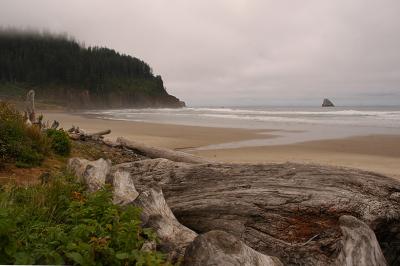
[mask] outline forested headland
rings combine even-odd
[[[181,107],[185,104],[175,97],[168,94],[164,86],[161,76],[153,74],[151,67],[145,62],[137,58],[116,52],[115,50],[103,47],[87,47],[72,38],[65,35],[59,35],[29,31],[19,31],[7,29],[0,29],[0,98],[9,98],[13,99],[23,97],[28,89],[35,89],[38,101],[47,102],[75,108],[109,108],[132,107]]]

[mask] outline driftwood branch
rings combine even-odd
[[[182,152],[178,151],[174,151],[169,149],[154,147],[146,145],[142,143],[137,142],[125,139],[126,138],[118,138],[117,143],[126,148],[133,150],[142,155],[146,156],[150,158],[163,158],[168,159],[172,161],[179,162],[193,163],[196,164],[207,163],[211,161],[209,161],[203,158]]]
[[[99,136],[101,136],[106,135],[111,133],[111,131],[112,130],[108,129],[106,130],[105,130],[93,133],[87,134],[88,137]]]
[[[55,120],[54,120],[51,126],[51,129],[57,129],[59,126],[59,122]]]
[[[74,140],[90,140],[88,139],[95,140],[100,140],[106,135],[111,133],[111,131],[110,129],[104,130],[98,132],[92,133],[88,133],[84,130],[78,127],[72,126],[73,127],[66,131],[68,132],[70,138]]]

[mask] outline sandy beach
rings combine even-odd
[[[91,132],[107,129],[112,129],[112,134],[107,137],[112,139],[121,136],[151,145],[174,149],[181,149],[197,155],[213,159],[217,161],[236,162],[284,162],[289,161],[303,163],[323,164],[356,168],[376,172],[394,177],[400,178],[400,135],[380,135],[358,136],[340,139],[313,141],[285,145],[246,147],[230,149],[198,150],[194,148],[220,143],[276,137],[273,130],[262,130],[189,126],[154,123],[108,120],[60,112],[52,112],[44,111],[45,119],[51,121],[55,119],[61,122],[61,127],[68,128],[75,125]]]
[[[284,162],[289,161],[293,162],[319,164],[357,168],[380,173],[400,179],[400,136],[372,135],[370,136],[363,136],[340,139],[306,142],[287,145],[248,147],[232,149],[208,150],[195,151],[194,154],[222,161],[237,162],[254,162],[258,163],[267,162]]]
[[[266,130],[227,129],[228,128],[205,127],[176,125],[156,123],[124,121],[92,118],[92,116],[84,116],[77,114],[72,114],[60,112],[49,112],[43,111],[45,119],[51,121],[56,120],[60,122],[62,127],[67,129],[74,125],[89,132],[94,132],[106,129],[112,129],[111,134],[106,137],[113,140],[119,137],[123,137],[145,143],[149,145],[163,147],[173,149],[188,149],[215,144],[261,138],[273,137],[273,135],[264,134]],[[263,131],[262,135],[258,134]]]

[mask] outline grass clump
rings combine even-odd
[[[91,194],[84,191],[83,187],[68,176],[63,175],[54,179],[47,184],[24,187],[7,186],[2,188],[0,192],[0,264],[63,264],[86,265],[166,265],[165,259],[162,253],[141,251],[142,246],[146,240],[155,240],[155,235],[151,230],[140,228],[140,209],[130,206],[123,208],[112,203],[112,195],[110,189],[106,188]]]
[[[70,154],[71,150],[71,142],[67,133],[61,130],[52,129],[48,129],[46,132],[48,138],[49,137],[51,141],[51,149],[57,154],[62,156],[66,156]]]
[[[28,127],[25,123],[22,115],[13,107],[9,103],[0,102],[0,166],[5,162],[15,162],[17,166],[31,167],[33,166],[40,165],[44,158],[49,153],[49,144],[46,136],[41,133],[39,128],[35,127]]]

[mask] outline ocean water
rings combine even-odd
[[[337,107],[333,108],[311,107],[222,107],[218,108],[210,107],[189,107],[180,109],[129,109],[107,110],[92,110],[85,113],[104,119],[161,123],[186,125],[235,128],[258,129],[265,130],[265,134],[277,135],[273,138],[252,140],[233,143],[225,143],[202,148],[230,148],[246,146],[273,145],[287,144],[306,141],[348,137],[358,135],[386,134],[400,134],[400,107]]]

